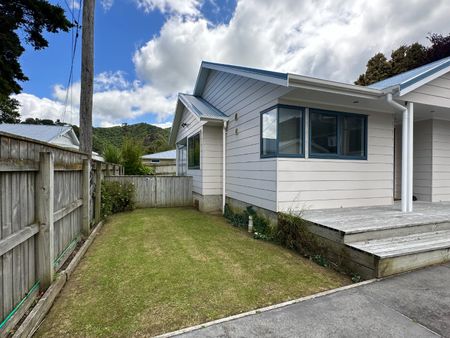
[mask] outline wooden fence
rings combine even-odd
[[[105,177],[106,180],[125,182],[130,182],[134,185],[135,189],[136,206],[140,208],[151,207],[167,207],[192,206],[192,177],[184,176],[121,176],[111,177]]]
[[[40,290],[44,290],[51,284],[55,272],[60,268],[71,253],[82,236],[87,236],[95,219],[99,220],[100,206],[99,181],[103,175],[119,174],[124,171],[121,167],[89,161],[86,154],[76,151],[0,132],[0,189],[1,193],[0,224],[0,335],[5,335],[17,322],[30,306]]]

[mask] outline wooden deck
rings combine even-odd
[[[398,203],[391,206],[313,210],[304,212],[303,218],[310,222],[310,228],[312,232],[330,244],[336,254],[344,252],[350,267],[366,278],[386,276],[450,260],[450,203],[436,203],[414,202],[414,213],[402,213]]]

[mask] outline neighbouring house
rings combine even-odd
[[[202,62],[192,95],[179,93],[170,140],[177,150],[177,175],[192,175],[194,198],[202,211],[222,210],[224,203],[252,205],[268,212],[391,205],[400,198],[403,212],[412,211],[413,196],[419,201],[450,201],[450,58],[446,58],[365,87],[288,73],[282,73],[225,64]]]
[[[176,150],[170,150],[168,151],[144,155],[141,157],[144,164],[149,167],[154,169],[156,175],[176,175]]]
[[[62,147],[78,150],[80,145],[79,141],[72,127],[68,125],[46,125],[24,124],[10,124],[4,123],[0,125],[0,132],[4,132],[32,139],[43,142],[45,142]],[[92,154],[93,159],[100,161],[105,161],[98,153],[94,152]]]

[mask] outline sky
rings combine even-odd
[[[404,44],[410,44],[417,41],[426,45],[428,33],[450,34],[450,0],[344,0],[97,0],[95,11],[94,99],[93,116],[94,126],[100,127],[145,122],[164,127],[171,126],[178,92],[192,93],[201,60],[240,65],[284,72],[288,72],[351,83],[364,71],[368,59],[380,50],[389,56],[392,50]],[[72,124],[78,124],[81,54],[81,31],[78,39],[74,38],[75,29],[68,33],[46,34],[49,44],[47,49],[36,51],[28,46],[20,61],[25,74],[30,80],[22,83],[23,91],[16,96],[21,105],[20,111],[22,119],[30,117],[57,119]],[[82,4],[79,0],[49,0],[64,8],[69,19],[79,18]],[[77,44],[73,65],[73,80],[69,83],[73,43],[75,39]]]

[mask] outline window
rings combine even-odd
[[[158,163],[161,161],[158,159],[153,159],[152,158],[151,163]]]
[[[275,156],[277,152],[277,109],[275,108],[262,114],[262,153],[261,151],[262,156]]]
[[[196,134],[188,139],[188,169],[200,169],[200,134]]]
[[[303,157],[304,140],[303,139],[303,109],[298,107],[279,105],[261,113],[261,157],[272,157],[276,156],[295,157]]]
[[[367,117],[363,115],[333,112],[311,109],[310,112],[310,156],[318,158],[337,158],[360,159],[366,159],[367,156],[366,151],[367,135],[366,131]]]
[[[310,140],[310,154],[337,154],[337,116],[329,114],[312,111],[310,113],[310,132],[311,136]]]

